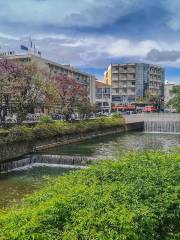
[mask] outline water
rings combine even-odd
[[[129,133],[114,135],[102,137],[86,141],[87,142],[82,142],[69,145],[59,146],[49,149],[43,151],[42,154],[59,155],[72,155],[89,156],[97,158],[110,158],[121,154],[121,153],[134,150],[163,149],[176,146],[180,146],[180,135],[176,134],[153,133],[135,132],[129,132]]]
[[[157,132],[162,133],[160,132],[167,133],[173,133],[180,134],[180,121],[145,121],[144,126],[145,131],[148,132]]]
[[[25,195],[29,194],[39,189],[47,183],[48,179],[48,177],[53,178],[57,176],[62,175],[69,172],[69,169],[58,168],[40,167],[35,167],[31,168],[26,168],[25,170],[21,170],[15,171],[5,174],[1,174],[0,177],[0,208],[3,208],[11,205],[17,203],[19,203]]]
[[[85,142],[62,146],[55,147],[42,152],[43,154],[81,156],[86,156],[93,157],[101,159],[115,157],[120,155],[124,152],[135,150],[152,149],[166,149],[169,147],[180,146],[180,135],[174,134],[158,134],[138,132],[129,132],[131,133],[119,134],[111,136],[102,137],[91,140]],[[51,178],[61,175],[65,173],[68,173],[69,169],[65,169],[54,167],[53,168],[47,167],[34,167],[24,170],[14,171],[9,173],[0,175],[0,208],[6,207],[18,202],[27,194],[31,193],[37,190],[46,184],[48,175]]]

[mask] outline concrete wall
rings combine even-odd
[[[108,129],[103,130],[99,131],[95,131],[86,133],[82,133],[78,134],[68,135],[58,138],[50,140],[48,139],[31,144],[29,143],[15,143],[11,145],[0,146],[0,163],[7,162],[14,159],[18,158],[24,155],[44,149],[60,145],[70,144],[74,142],[82,141],[98,137],[114,134],[120,133],[133,130],[143,130],[144,126],[144,122],[139,122],[137,123],[131,123],[127,124],[124,126]]]
[[[12,159],[18,158],[32,151],[33,147],[33,145],[29,143],[16,143],[12,144],[4,145],[0,146],[0,162],[4,162],[9,160]]]

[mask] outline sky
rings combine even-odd
[[[28,46],[31,38],[37,49],[42,52],[42,56],[63,64],[70,64],[84,71],[94,74],[101,80],[104,72],[109,64],[114,63],[125,63],[140,62],[151,63],[161,65],[166,68],[166,80],[169,82],[175,82],[180,83],[180,0],[76,0],[0,0],[0,51],[2,52],[15,50],[14,51],[19,54],[21,44]]]

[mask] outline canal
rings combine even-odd
[[[128,133],[120,134],[116,135],[103,137],[90,140],[74,144],[56,147],[47,150],[42,152],[42,154],[59,155],[78,155],[89,156],[101,159],[106,159],[117,158],[115,157],[120,156],[125,152],[134,150],[163,149],[167,149],[170,147],[180,146],[180,134],[158,134],[138,132],[130,132]],[[15,203],[19,203],[24,196],[37,190],[44,186],[48,180],[64,174],[68,174],[71,169],[56,167],[52,165],[51,167],[43,166],[28,168],[22,170],[18,170],[6,173],[0,175],[0,208],[7,207]]]

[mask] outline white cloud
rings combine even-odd
[[[20,40],[20,38],[15,36],[3,33],[0,32],[0,38],[2,38],[12,40]]]
[[[110,43],[108,47],[107,45],[107,49],[108,53],[116,57],[125,57],[134,56],[145,57],[146,55],[151,49],[160,47],[158,43],[154,41],[150,40],[147,40],[138,42],[134,42],[124,39],[117,39]]]
[[[105,35],[101,36],[90,35],[82,36],[73,36],[62,34],[56,35],[58,34],[50,35],[46,34],[42,35],[38,35],[34,36],[34,41],[42,53],[43,56],[62,63],[69,63],[75,66],[80,67],[105,67],[113,61],[120,61],[126,59],[126,61],[150,61],[146,57],[149,52],[154,49],[158,51],[174,51],[172,50],[180,51],[180,44],[178,41],[171,46],[168,42],[162,41],[156,41],[149,39],[141,41],[134,41],[126,39],[122,39],[118,37],[109,36]],[[21,41],[10,39],[1,38],[1,36],[5,36],[4,34],[0,34],[2,51],[4,45],[4,51],[7,51],[7,49],[19,51],[19,46],[22,44],[28,45],[28,38],[22,38]],[[180,67],[180,60],[178,59],[177,61],[173,61],[155,62],[164,65],[174,67]]]

